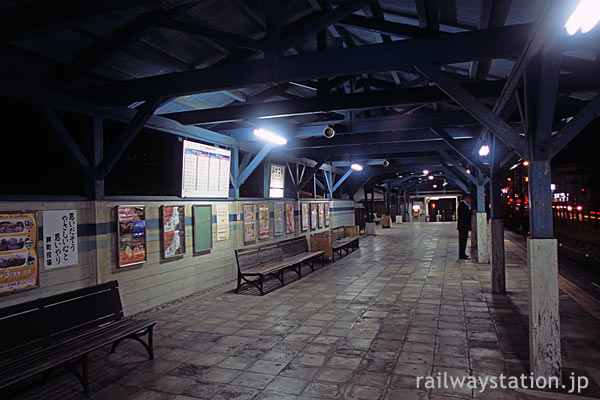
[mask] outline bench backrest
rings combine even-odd
[[[333,241],[335,241],[345,237],[345,232],[344,227],[340,227],[332,229],[332,237]]]
[[[9,354],[18,353],[22,347],[47,345],[55,340],[94,328],[109,322],[117,320],[123,317],[122,305],[119,294],[117,280],[107,283],[63,293],[0,309],[0,358]]]
[[[286,240],[279,242],[279,246],[282,250],[284,257],[291,257],[309,251],[308,242],[306,236],[303,236],[295,238]]]
[[[238,267],[241,272],[245,272],[246,270],[272,262],[284,259],[282,249],[277,244],[270,243],[270,244],[235,250]]]

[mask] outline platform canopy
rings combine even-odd
[[[496,138],[495,158],[503,168],[530,157],[527,104],[546,90],[554,100],[547,107],[553,134],[546,150],[553,156],[598,114],[600,30],[569,36],[563,26],[578,1],[518,0],[247,0],[177,0],[159,1],[130,0],[91,2],[16,0],[0,4],[1,96],[39,104],[60,132],[62,128],[53,111],[62,110],[130,123],[100,162],[97,178],[105,177],[143,127],[238,149],[240,176],[268,153],[271,157],[324,172],[328,187],[341,186],[350,194],[369,184],[413,185],[423,177],[423,168],[447,180],[453,189],[462,190],[477,180],[466,171],[479,171],[481,177],[490,176],[489,161],[476,153],[480,146]],[[528,68],[549,54],[557,54],[552,68],[539,67],[541,88],[526,84]],[[264,141],[253,134],[254,128],[266,128],[287,138],[287,145],[266,149]],[[83,170],[91,164],[66,132],[60,133],[62,139]],[[351,162],[365,165],[362,173],[345,174]],[[306,175],[294,175],[295,184],[306,183]],[[323,135],[327,127],[336,132],[330,139]],[[238,176],[232,176],[232,183],[239,186]]]

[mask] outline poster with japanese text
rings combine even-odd
[[[305,231],[308,230],[309,224],[309,204],[307,203],[301,203],[301,231]]]
[[[279,236],[283,234],[284,226],[284,204],[282,203],[275,203],[274,206],[274,236]]]
[[[182,257],[185,253],[186,248],[185,235],[185,211],[184,206],[162,206],[163,246],[163,254],[164,258]]]
[[[318,227],[323,229],[325,220],[324,208],[324,204],[323,202],[319,202],[318,205]]]
[[[0,213],[0,293],[10,292],[38,286],[38,258],[36,249],[37,239],[37,226],[35,217],[35,213]]]
[[[50,269],[78,264],[78,247],[77,224],[77,210],[62,210],[58,211],[43,211],[43,229],[44,263],[45,269]]]
[[[317,228],[318,218],[318,214],[317,203],[310,203],[310,226],[311,230],[313,230]]]
[[[146,235],[145,206],[117,206],[118,229],[119,267],[123,267],[143,263],[147,260]]]
[[[229,207],[227,203],[216,203],[216,241],[223,241],[229,239]]]
[[[269,237],[269,210],[267,204],[259,204],[259,239],[265,239]]]
[[[250,243],[256,241],[256,204],[243,204],[243,212],[244,234],[244,243]]]
[[[330,206],[329,202],[325,202],[327,203],[324,203],[325,224],[325,227],[329,227],[330,225]]]
[[[286,233],[293,233],[295,230],[294,208],[294,203],[288,203],[287,202],[285,211],[286,227]]]

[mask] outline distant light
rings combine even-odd
[[[481,157],[485,157],[489,155],[490,151],[490,149],[488,145],[482,145],[479,150],[479,154]]]
[[[586,33],[593,29],[596,24],[600,21],[600,0],[581,0],[567,21],[564,27],[565,27],[569,35],[574,35],[577,31],[581,30],[582,33]]]
[[[430,179],[428,180],[434,180],[434,176],[432,175],[431,174],[428,178]]]
[[[508,179],[507,177],[507,181],[511,182],[509,181],[513,180],[509,177]]]
[[[568,204],[567,209],[568,211],[572,211],[573,209],[573,207],[569,205]]]
[[[279,135],[268,130],[261,128],[257,129],[254,129],[254,135],[274,144],[279,145],[283,145],[287,144],[287,139],[282,136]]]
[[[583,208],[580,204],[578,207],[577,205],[577,210],[580,211],[582,211]]]
[[[425,168],[422,172],[424,176],[425,174],[425,176],[429,174],[430,171],[426,169]]]
[[[351,169],[357,171],[362,171],[363,169],[362,165],[361,165],[357,163],[353,163],[352,165],[351,163]]]
[[[525,182],[529,182],[528,176],[525,177]]]
[[[530,162],[529,164],[529,161],[525,161],[522,163],[524,164],[522,165],[526,167],[529,166]]]
[[[469,169],[467,169],[466,172],[467,174],[471,174],[471,170]]]
[[[435,203],[432,203],[432,208],[436,209],[434,208],[436,207]]]
[[[551,190],[554,191],[556,190],[556,185],[555,184],[551,184]]]
[[[448,183],[445,179],[442,186],[444,186],[444,187],[448,185]]]
[[[437,188],[437,184],[434,184],[433,187],[435,190]]]

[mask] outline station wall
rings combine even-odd
[[[331,202],[330,227],[354,225],[354,202],[350,200],[294,199],[265,200],[261,199],[207,201],[170,199],[163,201],[49,201],[0,202],[0,210],[4,212],[17,211],[35,211],[38,228],[38,255],[42,247],[42,212],[48,210],[78,210],[78,228],[79,264],[45,271],[42,260],[39,264],[39,287],[0,296],[0,308],[75,289],[113,280],[118,280],[125,314],[130,315],[188,295],[221,286],[235,287],[237,272],[234,250],[245,246],[243,239],[243,205],[265,203],[269,208],[270,235],[268,239],[258,240],[248,246],[325,231],[331,228],[314,229],[302,232],[300,228],[300,204],[306,202]],[[122,268],[118,267],[117,228],[117,209],[118,205],[145,205],[146,211],[147,262],[139,265]],[[163,259],[160,236],[160,207],[164,205],[184,205],[186,218],[186,251],[183,257],[175,259]],[[193,253],[192,206],[197,204],[212,204],[212,223],[213,245],[210,252],[197,254]],[[275,202],[294,203],[295,227],[294,233],[273,237],[273,214]],[[229,240],[216,241],[216,205],[220,201],[229,205]]]

